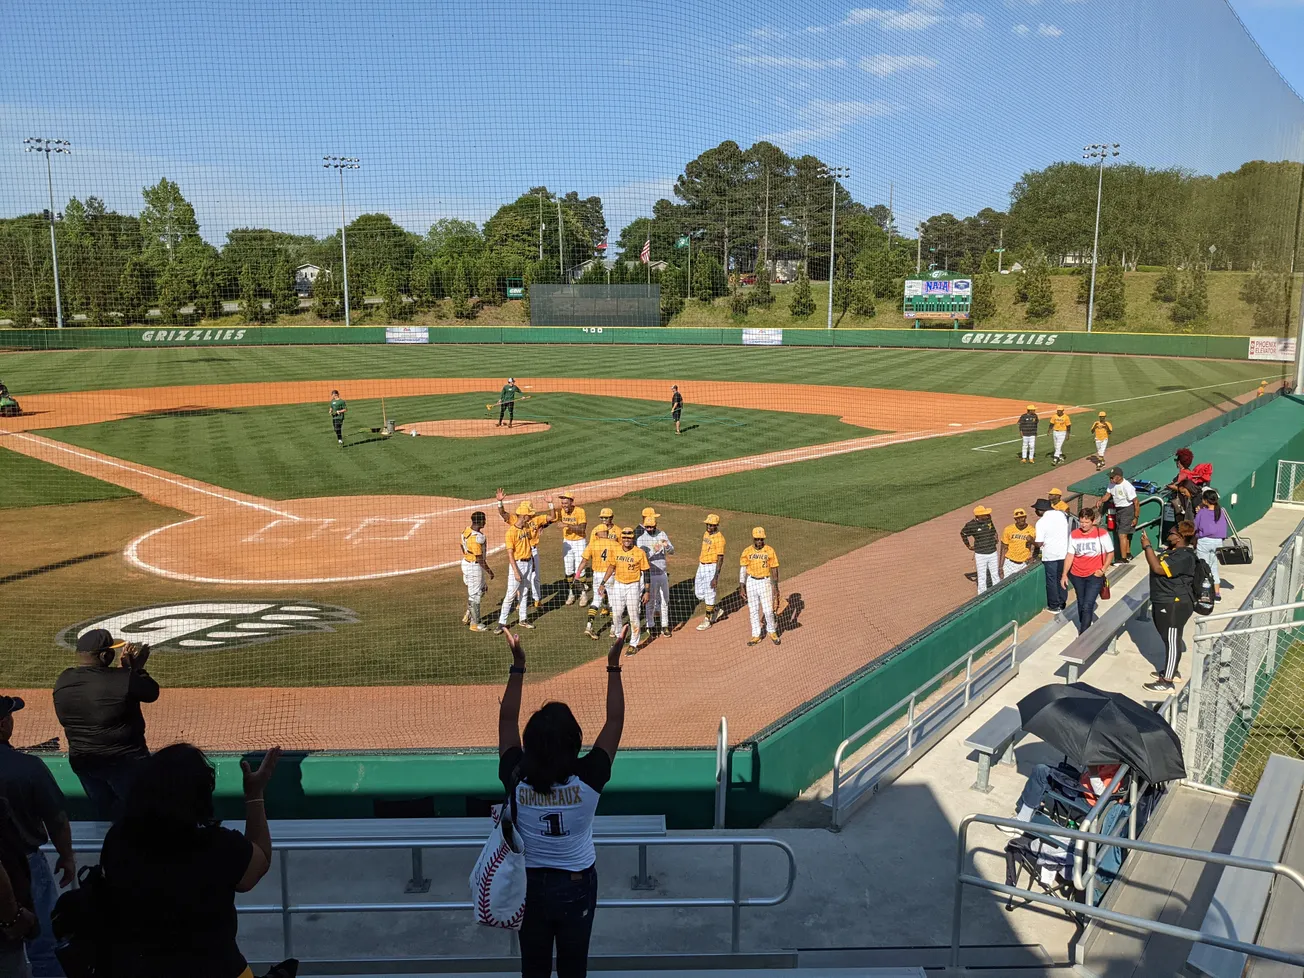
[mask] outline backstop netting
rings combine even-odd
[[[597,527],[639,530],[651,564],[641,648],[623,656],[631,747],[711,747],[722,715],[736,741],[766,729],[974,596],[984,569],[958,535],[984,506],[1014,575],[1026,553],[1016,508],[1162,442],[1239,401],[1278,390],[1291,371],[1302,284],[1298,272],[1304,107],[1221,0],[1010,3],[898,0],[874,8],[824,3],[293,4],[88,6],[59,0],[7,10],[0,51],[11,65],[0,123],[0,523],[0,690],[26,699],[16,743],[63,738],[50,691],[90,629],[149,644],[164,697],[148,711],[152,744],[185,738],[211,748],[410,749],[491,747],[509,658],[498,622],[519,630],[527,652],[526,708],[564,698],[592,739],[602,721],[614,586],[593,606],[610,552]],[[1018,418],[1036,413],[1035,460],[1023,461]],[[981,550],[992,544],[984,523],[966,538]],[[518,577],[527,597],[502,610]]]

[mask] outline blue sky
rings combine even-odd
[[[1304,93],[1304,0],[1230,0],[1230,4],[1263,51],[1297,93]]]
[[[323,154],[361,156],[363,169],[347,174],[349,215],[381,209],[415,232],[442,216],[483,219],[534,184],[603,196],[612,233],[670,191],[685,162],[726,137],[747,145],[761,137],[851,168],[850,191],[863,202],[885,202],[892,183],[901,227],[945,209],[961,215],[1008,204],[1009,189],[1022,172],[1079,156],[1084,142],[1119,141],[1126,160],[1217,173],[1249,159],[1304,157],[1304,106],[1267,63],[1222,0],[747,0],[686,0],[445,3],[109,0],[98,4],[48,0],[8,7],[0,61],[29,67],[8,73],[0,101],[0,215],[44,207],[45,167],[22,153],[21,138],[34,135],[72,139],[74,156],[56,161],[56,201],[96,194],[120,210],[139,211],[139,189],[165,175],[181,183],[210,241],[241,225],[327,235],[339,225],[338,183],[320,166]],[[1304,2],[1236,0],[1249,25],[1290,50],[1282,24],[1292,23],[1298,51]]]

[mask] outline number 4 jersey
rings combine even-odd
[[[544,794],[522,780],[517,786],[517,823],[524,845],[527,868],[548,868],[579,872],[594,865],[593,821],[601,792],[611,776],[611,759],[601,748],[594,748],[591,752],[577,760],[574,775]],[[500,757],[500,778],[508,792],[519,776],[518,770],[524,754],[520,748],[511,748]]]

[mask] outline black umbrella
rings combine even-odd
[[[1176,733],[1161,715],[1121,694],[1103,691],[1081,682],[1066,685],[1056,684],[1044,686],[1025,696],[1018,704],[1023,728],[1063,753],[1076,767],[1125,762],[1137,776],[1152,784],[1185,778],[1180,740]]]

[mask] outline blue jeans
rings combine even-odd
[[[97,763],[89,770],[74,770],[78,777],[87,796],[95,811],[97,820],[114,821],[121,815],[128,791],[140,765],[146,757],[125,758],[111,764]]]
[[[1024,808],[1030,809],[1034,812],[1038,809],[1045,795],[1049,785],[1050,768],[1047,764],[1038,763],[1033,768],[1020,799],[1018,812],[1020,816]]]
[[[1097,602],[1106,580],[1104,576],[1089,575],[1082,577],[1070,573],[1069,580],[1076,595],[1076,604],[1072,618],[1076,623],[1079,635],[1085,632],[1094,621]]]
[[[1047,609],[1053,612],[1063,611],[1067,603],[1067,589],[1061,586],[1061,576],[1063,572],[1064,560],[1042,560],[1046,583],[1046,595]]]
[[[1203,537],[1196,540],[1196,555],[1210,568],[1216,589],[1220,587],[1219,563],[1217,557],[1217,551],[1225,542],[1222,538]]]
[[[34,911],[40,925],[40,932],[36,938],[27,942],[26,949],[33,978],[63,978],[64,973],[60,966],[54,953],[55,941],[52,931],[51,914],[58,896],[58,886],[45,854],[39,851],[29,854],[28,859],[31,875],[31,889]]]
[[[527,894],[524,917],[519,935],[522,978],[548,978],[552,974],[554,942],[556,949],[556,971],[558,978],[586,978],[588,954],[597,895],[596,871],[591,867],[581,872],[546,869],[527,869]]]

